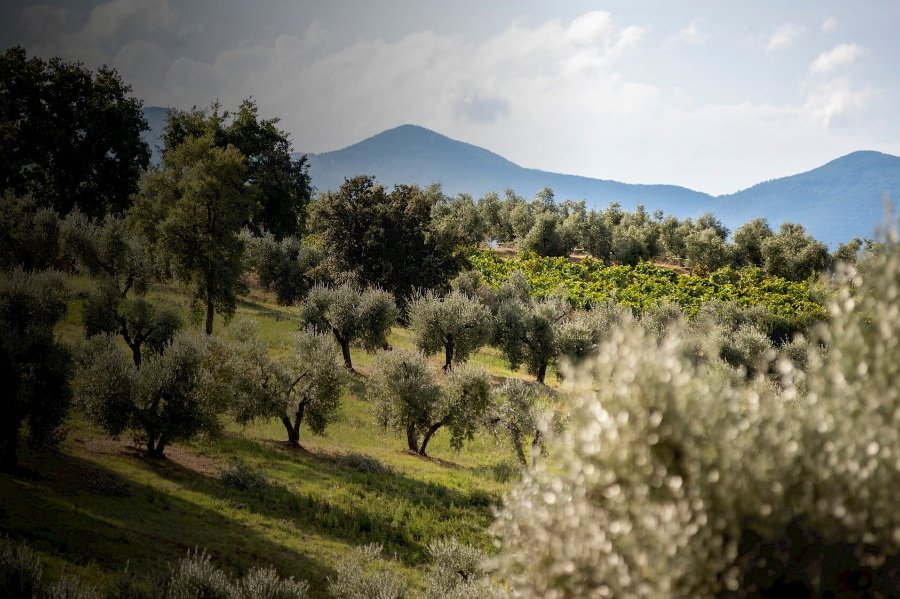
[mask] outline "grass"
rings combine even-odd
[[[338,421],[321,437],[302,430],[300,450],[288,448],[280,421],[260,421],[244,427],[228,422],[222,437],[171,446],[167,461],[148,460],[128,439],[109,439],[74,413],[67,425],[67,433],[56,455],[21,453],[25,469],[15,476],[0,473],[0,531],[30,544],[44,561],[50,578],[64,572],[78,575],[101,587],[123,569],[152,576],[168,573],[168,567],[193,547],[206,548],[220,566],[237,576],[262,563],[272,563],[281,575],[309,580],[313,597],[326,597],[327,580],[350,547],[371,542],[383,543],[386,555],[394,557],[397,571],[419,587],[430,541],[449,536],[490,551],[488,532],[493,508],[516,475],[511,448],[484,433],[459,452],[450,449],[448,436],[439,432],[429,446],[431,459],[408,454],[402,434],[379,428],[365,398],[366,380],[371,373],[372,355],[354,349],[353,360],[358,372],[345,394]],[[267,295],[254,291],[240,302],[236,316],[254,319],[264,340],[276,355],[290,350],[292,334],[297,330],[297,309],[276,306]],[[267,486],[243,491],[224,484],[218,474],[235,460],[264,475]],[[496,350],[484,348],[470,360],[497,378],[528,375],[510,371]],[[81,339],[81,300],[77,295],[56,332],[67,343]],[[188,320],[190,300],[177,287],[153,288],[149,298],[179,308]],[[388,341],[395,348],[413,348],[410,331],[395,327]],[[72,286],[83,296],[90,281],[73,277]],[[442,359],[434,355],[432,364],[438,372]],[[217,316],[215,328],[221,333],[223,324]]]

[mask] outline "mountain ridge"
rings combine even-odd
[[[871,150],[855,151],[807,171],[758,183],[733,193],[716,196],[677,185],[625,183],[523,167],[489,150],[414,124],[402,124],[340,149],[321,153],[307,153],[312,181],[318,192],[336,190],[345,179],[360,174],[373,175],[385,187],[401,183],[427,186],[438,181],[447,195],[466,193],[477,199],[490,191],[501,193],[508,188],[529,199],[545,187],[551,188],[558,199],[585,199],[589,207],[602,209],[615,201],[628,211],[642,204],[648,212],[662,210],[665,214],[684,218],[712,212],[731,230],[754,218],[765,217],[773,228],[786,221],[801,223],[814,237],[832,246],[855,237],[874,237],[876,229],[884,220],[884,198],[900,198],[900,157]],[[154,152],[154,163],[159,161],[159,141],[165,121],[160,116],[165,109],[145,107],[152,129],[144,135]]]

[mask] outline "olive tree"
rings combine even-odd
[[[267,345],[259,341],[255,328],[248,321],[239,321],[228,328],[234,340],[219,346],[220,358],[225,370],[216,383],[228,401],[230,411],[239,423],[246,423],[257,418],[279,418],[286,430],[289,444],[299,447],[301,426],[305,422],[313,434],[322,434],[335,419],[347,373],[341,368],[339,349],[330,336],[305,330],[296,335],[293,350],[285,359],[278,361],[271,359]]]
[[[367,390],[374,400],[377,419],[383,426],[405,431],[409,450],[425,457],[428,443],[436,432],[445,426],[450,431],[450,445],[459,450],[465,441],[472,438],[490,401],[490,385],[487,375],[483,371],[469,367],[458,368],[451,372],[446,387],[439,386],[422,353],[395,350],[377,353],[375,369]]]
[[[66,313],[67,290],[61,276],[50,271],[31,273],[18,269],[0,277],[0,383],[3,389],[0,413],[0,468],[11,469],[16,465],[20,429],[27,424],[29,445],[33,447],[52,447],[58,439],[57,432],[68,412],[70,398],[69,381],[69,352],[54,338],[53,327]]]
[[[489,310],[479,301],[470,297],[459,291],[452,291],[442,298],[430,291],[414,298],[409,305],[409,325],[418,348],[429,355],[443,350],[445,359],[443,370],[450,370],[455,363],[466,361],[471,354],[489,341],[491,330],[491,316]]]
[[[181,319],[174,310],[152,304],[144,296],[153,273],[153,268],[143,241],[129,230],[123,219],[109,214],[100,221],[88,217],[75,208],[62,222],[62,246],[67,255],[73,258],[77,270],[96,279],[96,288],[89,293],[84,303],[82,313],[85,335],[109,334],[120,335],[131,350],[134,364],[140,366],[145,348],[160,353],[181,325]]]
[[[518,460],[523,468],[529,468],[528,454],[531,454],[531,464],[535,466],[544,450],[544,436],[552,418],[556,407],[545,389],[541,389],[537,386],[517,379],[508,379],[496,391],[486,421],[489,428],[495,433],[506,437],[510,442]],[[530,450],[526,453],[526,444],[530,438]]]
[[[399,312],[391,295],[379,289],[370,288],[362,291],[349,284],[345,284],[335,287],[329,287],[318,285],[312,288],[302,304],[300,320],[302,326],[309,326],[320,332],[332,334],[340,346],[345,366],[350,372],[354,372],[350,351],[351,345],[358,344],[368,350],[374,350],[387,344],[387,336],[397,319]]]
[[[835,294],[830,321],[819,329],[804,372],[784,356],[777,366],[783,378],[779,388],[760,376],[747,380],[715,361],[695,360],[692,344],[676,324],[662,343],[631,326],[615,332],[577,388],[572,424],[554,447],[558,462],[551,468],[537,471],[510,494],[494,528],[500,544],[499,575],[516,595],[567,598],[598,596],[661,597],[890,596],[896,592],[900,567],[900,521],[895,496],[900,477],[896,464],[900,446],[896,415],[900,409],[900,322],[895,301],[900,293],[900,255],[896,240],[865,276],[849,275],[849,285]],[[829,347],[825,353],[813,349],[819,342]]]
[[[761,252],[763,260],[763,267],[767,275],[780,277],[794,281],[801,281],[815,275],[825,268],[828,255],[827,248],[808,234],[801,225],[792,223],[783,223],[777,233],[764,239],[761,245]]]
[[[316,283],[328,282],[329,278],[325,264],[325,252],[313,243],[302,241],[290,235],[278,241],[269,231],[257,236],[247,229],[243,229],[242,238],[245,244],[248,270],[255,270],[259,278],[260,285],[265,289],[274,292],[280,305],[291,305],[303,298]]]
[[[159,353],[147,357],[138,368],[130,362],[111,336],[98,335],[86,341],[79,351],[73,384],[76,401],[88,417],[110,435],[117,436],[125,432],[132,432],[136,439],[144,443],[149,456],[163,459],[165,449],[171,442],[190,439],[202,433],[212,433],[220,430],[218,415],[223,409],[220,396],[215,392],[215,370],[220,367],[211,358],[208,341],[190,333],[181,332]]]
[[[575,364],[593,355],[600,344],[616,326],[625,321],[631,316],[628,309],[611,301],[605,301],[592,306],[587,310],[578,311],[571,314],[564,320],[558,328],[557,337],[557,353],[560,360],[568,360],[570,364]]]
[[[500,301],[497,307],[494,323],[494,343],[501,351],[513,370],[523,363],[540,384],[544,382],[548,366],[558,355],[558,334],[559,326],[568,313],[567,307],[558,299],[535,300],[530,298],[526,300],[515,297],[509,297]]]

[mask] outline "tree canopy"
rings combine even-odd
[[[243,182],[252,190],[260,206],[249,221],[256,233],[270,232],[277,238],[303,233],[305,226],[306,209],[313,192],[306,156],[293,157],[291,144],[287,133],[278,128],[279,118],[261,119],[257,105],[250,99],[243,101],[235,112],[223,111],[217,101],[207,109],[194,108],[187,111],[171,110],[163,137],[164,147],[168,150],[176,147],[190,137],[211,136],[213,147],[224,149],[231,144],[247,159]]]
[[[31,193],[40,202],[65,214],[77,205],[90,216],[102,216],[108,212],[121,212],[129,206],[131,194],[136,191],[139,177],[148,164],[150,152],[140,133],[148,128],[139,100],[131,96],[131,87],[123,82],[115,70],[104,66],[92,72],[79,63],[53,58],[47,61],[37,57],[28,58],[24,49],[17,46],[0,53],[0,189],[7,189],[19,194]]]

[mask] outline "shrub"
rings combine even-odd
[[[265,568],[259,567],[252,568],[240,581],[238,585],[240,599],[307,599],[309,586],[305,581],[296,581],[292,578],[285,579],[279,578],[277,571],[271,566]]]
[[[0,596],[7,597],[23,597],[28,598],[37,596],[42,586],[43,567],[31,548],[23,543],[13,541],[5,537],[0,537]]]
[[[387,568],[387,563],[382,557],[382,546],[375,544],[355,548],[336,566],[336,576],[330,580],[328,589],[332,596],[344,599],[402,599],[406,596],[405,585],[401,579]]]
[[[426,580],[426,588],[425,599],[487,599],[494,596],[493,590],[486,582],[485,555],[475,548],[461,544],[455,539],[445,539],[431,542],[428,547],[432,562]]]
[[[212,563],[210,555],[203,551],[196,549],[188,552],[187,556],[181,559],[172,570],[166,594],[167,599],[240,599],[239,593],[226,574]]]
[[[355,452],[349,452],[351,453],[341,454],[334,458],[335,463],[344,468],[365,474],[387,475],[394,472],[393,468],[370,456]]]
[[[94,589],[85,585],[78,577],[74,576],[62,575],[56,583],[46,589],[44,596],[47,599],[101,599],[100,594]]]
[[[233,461],[220,472],[219,478],[223,485],[243,491],[264,489],[269,486],[269,482],[263,473],[247,465],[235,460]]]

